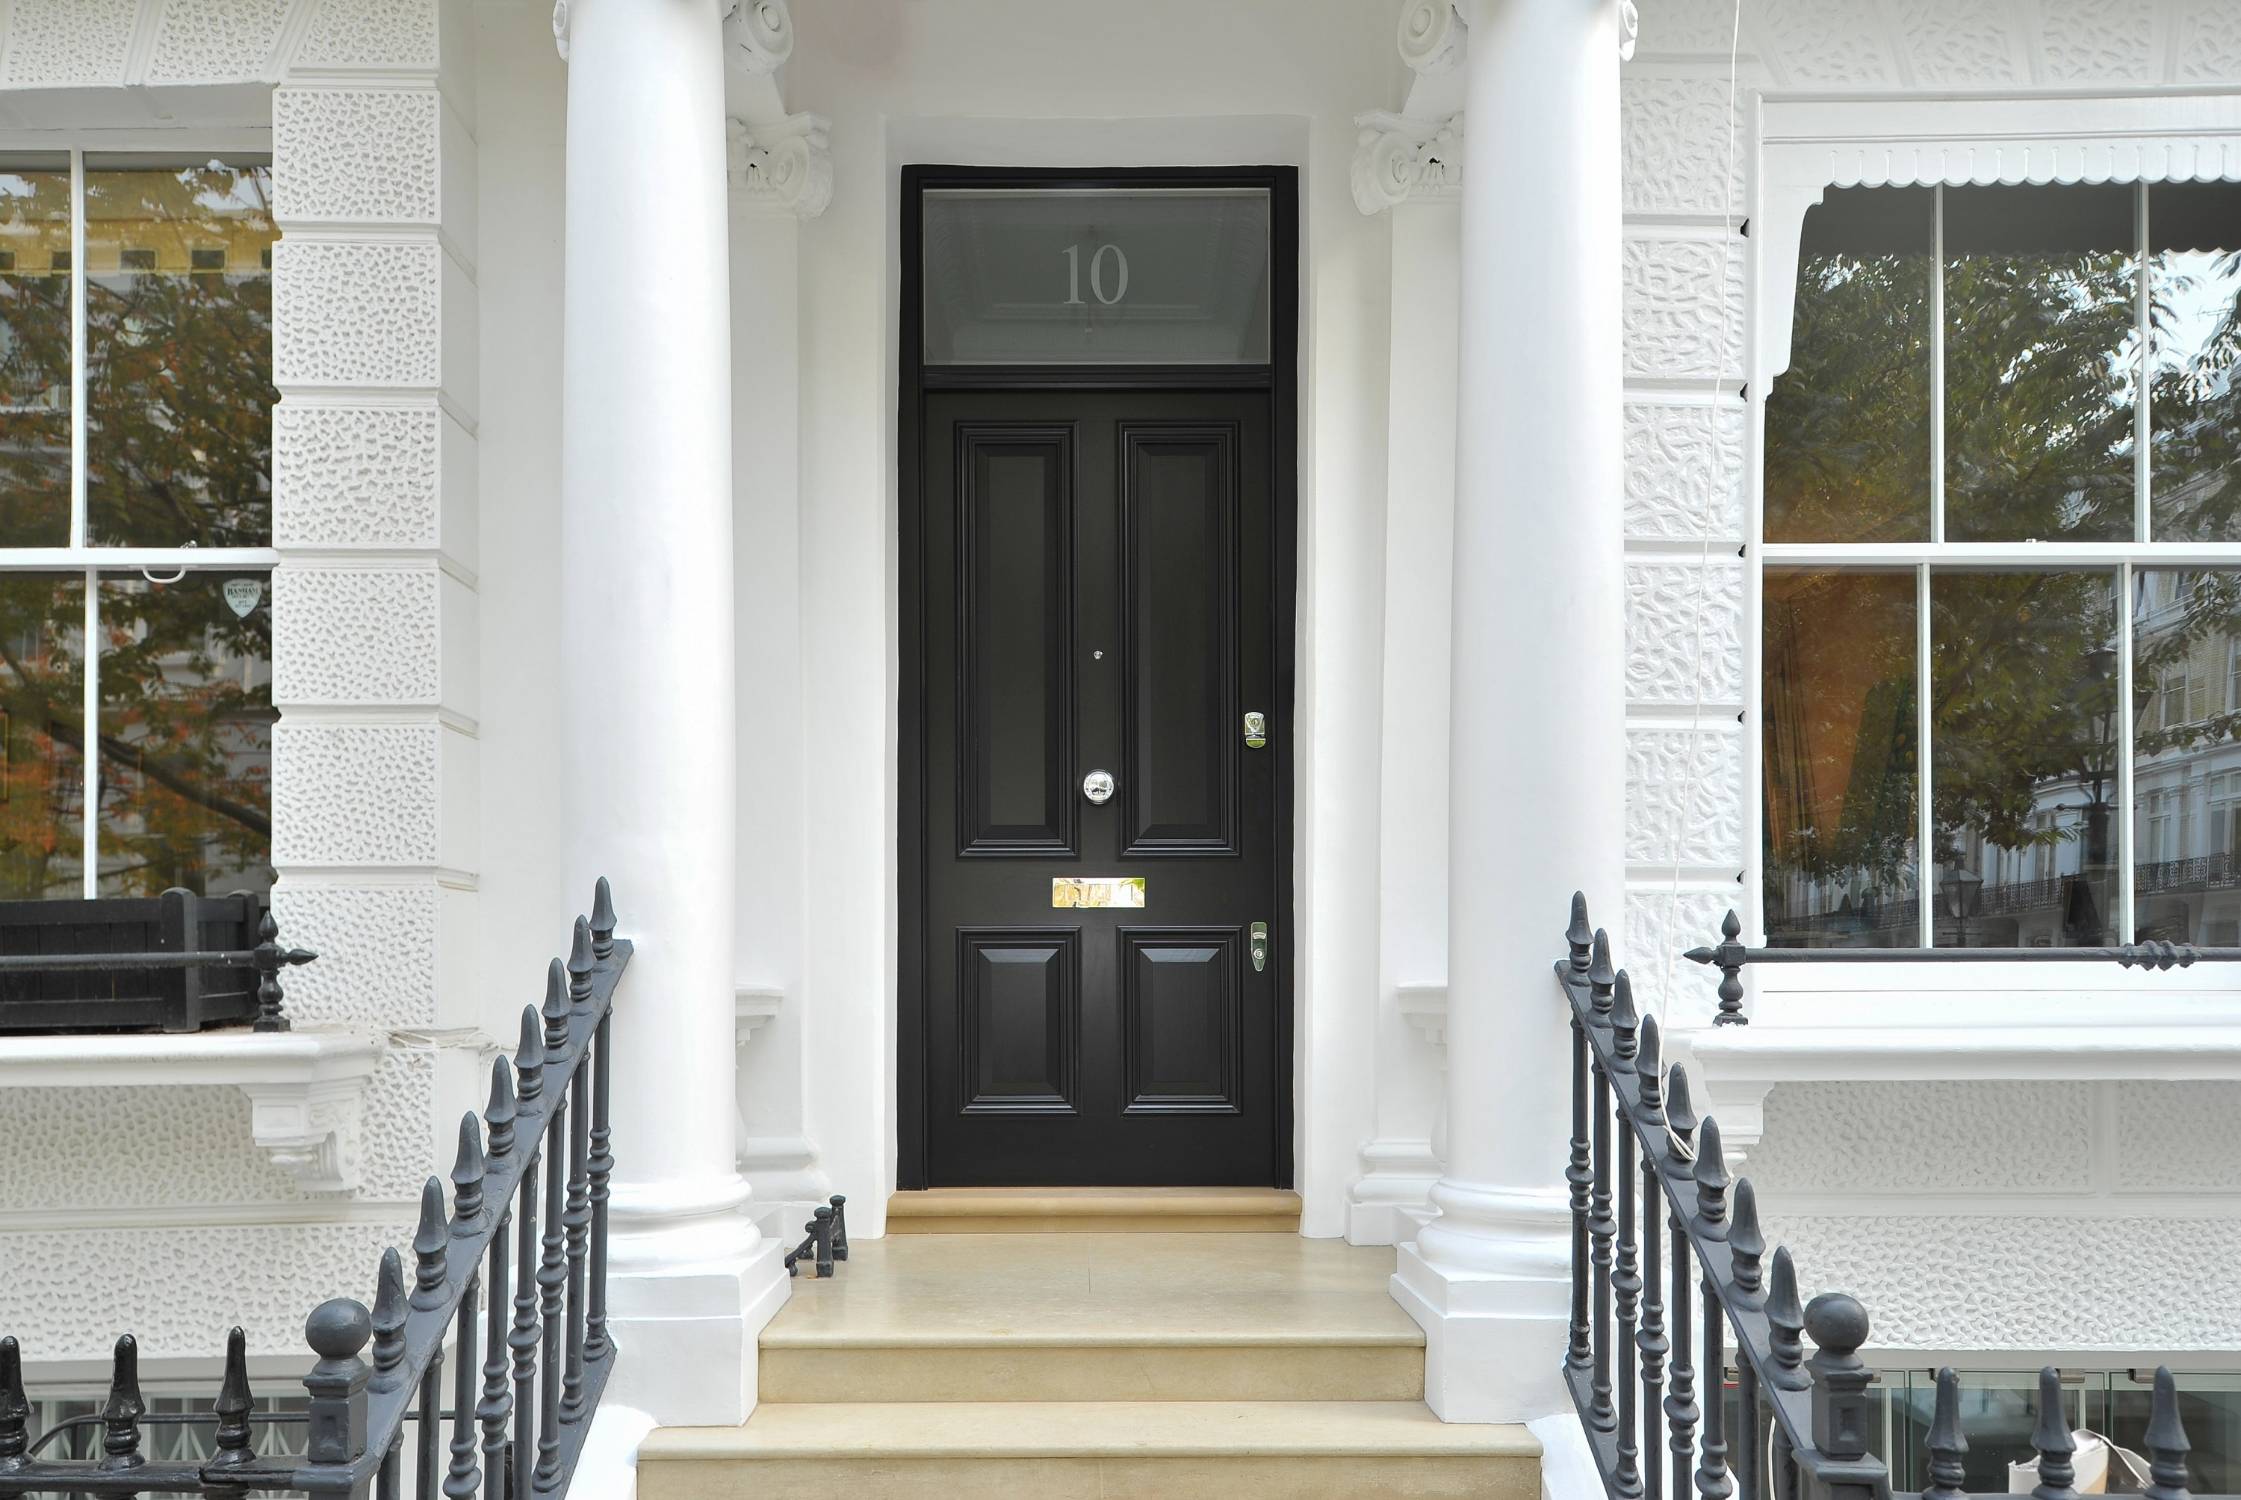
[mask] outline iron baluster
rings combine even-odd
[[[592,1061],[592,1113],[590,1130],[589,1191],[592,1213],[586,1353],[587,1361],[597,1362],[607,1358],[611,1350],[606,1311],[610,1178],[614,1162],[610,1149],[610,1068],[609,1017],[603,1014],[595,1033]]]
[[[1671,1255],[1669,1292],[1672,1326],[1670,1389],[1665,1402],[1671,1460],[1670,1484],[1673,1500],[1689,1500],[1698,1410],[1695,1401],[1694,1371],[1691,1363],[1693,1290],[1689,1267],[1687,1227],[1676,1208],[1667,1214]]]
[[[584,1394],[584,1349],[587,1331],[586,1286],[588,1237],[591,1221],[588,1173],[588,1113],[589,1071],[578,1058],[569,1076],[567,1205],[563,1215],[568,1273],[567,1292],[566,1368],[561,1405],[562,1420],[573,1423],[582,1417]],[[569,965],[571,1018],[588,1012],[591,1000],[592,949],[587,919],[577,918]]]
[[[443,1472],[444,1437],[441,1420],[443,1351],[439,1345],[422,1373],[415,1417],[415,1495],[432,1499],[439,1493],[438,1484]]]
[[[456,1339],[453,1429],[450,1445],[450,1464],[441,1490],[446,1500],[475,1500],[481,1478],[477,1462],[476,1393],[481,1372],[478,1367],[477,1350],[480,1273],[469,1276],[456,1313]]]
[[[566,1194],[567,1120],[566,1078],[547,1078],[548,1123],[541,1165],[546,1173],[543,1230],[537,1280],[542,1338],[538,1432],[533,1489],[544,1492],[556,1488],[561,1477],[559,1467],[561,1390],[564,1377],[563,1339],[567,1274],[562,1216]],[[548,1033],[552,1023],[548,1004]],[[556,959],[553,973],[561,972]]]
[[[1704,1400],[1696,1488],[1703,1500],[1726,1500],[1734,1488],[1728,1472],[1725,1424],[1725,1322],[1714,1271],[1707,1263],[1702,1273],[1702,1320]],[[1707,1118],[1707,1132],[1713,1123]]]
[[[512,1359],[514,1434],[512,1461],[515,1500],[529,1500],[536,1439],[535,1369],[539,1344],[536,1239],[535,1232],[538,1221],[539,1153],[542,1138],[533,1127],[534,1113],[522,1144],[528,1158],[520,1175],[516,1228],[514,1319],[508,1342]],[[533,1106],[542,1096],[544,1064],[540,1018],[535,1008],[525,1006],[515,1064],[517,1091],[523,1106]]]
[[[1636,1341],[1641,1355],[1641,1449],[1643,1492],[1654,1499],[1662,1494],[1664,1446],[1656,1440],[1654,1425],[1662,1407],[1665,1357],[1668,1347],[1665,1335],[1661,1281],[1661,1229],[1663,1217],[1659,1210],[1659,1186],[1653,1157],[1645,1150],[1641,1164],[1643,1208],[1642,1212],[1643,1284],[1642,1321]]]
[[[1572,1131],[1566,1177],[1570,1191],[1572,1280],[1571,1313],[1566,1361],[1573,1370],[1586,1371],[1591,1364],[1589,1305],[1589,1214],[1593,1179],[1589,1139],[1590,1050],[1581,1016],[1575,1011],[1571,1021],[1572,1045]]]
[[[1593,1273],[1592,1302],[1592,1339],[1593,1367],[1589,1421],[1604,1432],[1614,1430],[1617,1420],[1612,1404],[1611,1330],[1614,1223],[1611,1187],[1611,1152],[1612,1096],[1609,1075],[1600,1065],[1593,1067],[1592,1180],[1589,1220]],[[1599,1027],[1609,1024],[1603,1009],[1612,983],[1596,977],[1608,973],[1608,936],[1599,930],[1595,942],[1596,968],[1590,969],[1598,1008],[1589,1024]]]
[[[510,1238],[514,1215],[510,1202],[498,1204],[488,1251],[488,1288],[482,1393],[475,1412],[481,1423],[485,1500],[508,1500],[508,1456],[507,1425],[512,1406],[508,1383],[508,1323],[510,1291]],[[515,1107],[510,1064],[502,1057],[493,1062],[490,1104],[485,1113],[492,1162],[504,1162],[515,1149]]]
[[[1732,1467],[1737,1493],[1743,1500],[1760,1500],[1762,1492],[1761,1460],[1764,1448],[1764,1430],[1757,1368],[1746,1355],[1737,1359],[1738,1428]],[[1743,1339],[1738,1335],[1739,1353]]]
[[[1635,1345],[1639,1298],[1643,1285],[1637,1261],[1634,1133],[1621,1122],[1618,1134],[1618,1240],[1613,1284],[1616,1295],[1616,1331],[1618,1419],[1617,1446],[1617,1493],[1628,1500],[1643,1493],[1638,1463],[1638,1393],[1635,1374]]]

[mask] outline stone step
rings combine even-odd
[[[949,1188],[894,1193],[888,1204],[887,1230],[890,1234],[1279,1232],[1298,1234],[1301,1203],[1297,1192],[1266,1188]]]
[[[966,1401],[1409,1401],[1423,1395],[1423,1334],[1386,1291],[1391,1252],[1278,1235],[1032,1235],[895,1237],[861,1242],[833,1280],[799,1280],[787,1305],[760,1335],[758,1386],[767,1403]]]
[[[1125,1402],[764,1404],[743,1428],[668,1428],[650,1434],[639,1454],[640,1500],[759,1500],[800,1487],[867,1500],[1006,1493],[1062,1500],[1163,1500],[1186,1495],[1251,1497],[1480,1496],[1533,1500],[1540,1487],[1538,1443],[1521,1426],[1442,1424],[1420,1402]]]

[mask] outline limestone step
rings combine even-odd
[[[758,1387],[765,1403],[974,1401],[1410,1401],[1423,1395],[1423,1334],[1386,1291],[1392,1252],[1276,1234],[900,1236],[858,1243],[835,1279],[796,1281],[787,1305],[760,1335]]]
[[[888,1204],[887,1230],[890,1234],[1279,1232],[1298,1234],[1301,1203],[1297,1192],[1268,1188],[949,1188],[894,1193]]]
[[[1521,1426],[1442,1424],[1419,1402],[1137,1402],[764,1404],[743,1428],[668,1428],[650,1434],[639,1454],[640,1500],[760,1500],[800,1485],[860,1500],[898,1500],[986,1493],[1030,1494],[1044,1500],[1160,1500],[1189,1495],[1251,1497],[1478,1496],[1531,1500],[1540,1488],[1538,1443]]]

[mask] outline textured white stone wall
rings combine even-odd
[[[1740,550],[1749,535],[1755,417],[1767,373],[1746,367],[1758,320],[1790,312],[1756,302],[1746,241],[1721,229],[1753,212],[1753,89],[1892,93],[2241,83],[2241,9],[2223,0],[1907,0],[1875,8],[1841,0],[1746,0],[1740,44],[1737,169],[1729,176],[1725,146],[1730,0],[1642,0],[1640,45],[1623,81],[1627,405],[1624,416],[1628,558],[1628,960],[1639,994],[1698,1024],[1713,1006],[1712,976],[1672,955],[1713,936],[1725,908],[1750,910],[1748,880],[1756,880],[1748,737],[1751,590]],[[2241,1349],[2241,1089],[2229,1084],[1784,1084],[1768,1098],[1764,1138],[1748,1162],[1773,1232],[1792,1244],[1809,1288],[1849,1288],[1869,1302],[1881,1347],[2075,1350]]]
[[[282,878],[274,900],[284,934],[323,955],[288,978],[290,1012],[301,1026],[344,1026],[389,1044],[366,1096],[356,1192],[308,1195],[251,1143],[246,1099],[237,1089],[31,1090],[0,1096],[0,1131],[20,1148],[0,1184],[0,1326],[19,1337],[32,1364],[101,1357],[118,1331],[136,1332],[146,1358],[215,1357],[227,1327],[242,1322],[257,1354],[299,1351],[304,1312],[336,1292],[369,1293],[380,1246],[408,1242],[420,1181],[450,1159],[437,1119],[466,1106],[489,1029],[468,988],[439,976],[471,972],[475,875],[474,260],[472,120],[442,49],[441,0],[14,0],[0,26],[0,84],[12,89],[116,87],[120,120],[147,119],[124,85],[269,83],[279,245],[275,249],[275,575],[274,857]],[[39,94],[12,97],[12,117],[36,122]]]

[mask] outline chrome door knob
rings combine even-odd
[[[1082,784],[1083,795],[1092,805],[1102,805],[1109,801],[1114,792],[1115,784],[1112,775],[1107,771],[1099,769],[1086,774]]]

